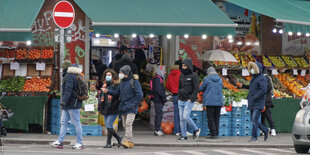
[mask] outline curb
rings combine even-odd
[[[247,144],[239,144],[211,143],[177,143],[179,144],[173,143],[163,143],[159,144],[149,143],[143,143],[139,142],[134,144],[136,145],[134,146],[151,147],[232,147],[236,148],[240,147],[255,148],[292,148],[295,146],[288,144],[261,144],[257,143]],[[16,139],[4,139],[2,140],[3,144],[26,144],[43,145],[47,145],[52,141],[50,140],[34,140]],[[97,145],[84,145],[87,147],[102,147],[102,145]],[[70,141],[63,141],[64,145],[70,145],[73,143]]]

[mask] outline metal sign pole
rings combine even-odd
[[[60,28],[60,64],[59,62],[60,66],[60,102],[62,102],[62,95],[63,91],[62,89],[63,75],[63,71],[62,64],[64,60],[65,43],[64,36],[64,28]]]

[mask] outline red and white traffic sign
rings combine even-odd
[[[75,18],[75,11],[73,7],[69,2],[65,1],[59,1],[55,6],[53,10],[53,17],[54,21],[58,27],[63,28],[67,28],[71,26]]]

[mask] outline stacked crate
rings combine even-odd
[[[50,125],[51,133],[54,134],[59,134],[60,128],[61,111],[60,103],[60,99],[52,99],[51,102],[51,112],[50,121],[51,127]]]

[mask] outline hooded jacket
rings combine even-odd
[[[142,88],[140,82],[136,79],[134,79],[134,84],[133,82],[134,88],[134,90],[131,85],[130,80],[134,78],[135,77],[131,74],[126,78],[122,79],[120,83],[118,88],[116,90],[108,89],[108,94],[110,94],[114,96],[120,96],[119,100],[120,98],[119,112],[121,115],[130,113],[137,114],[138,110],[138,106],[139,104],[143,99],[143,93]]]
[[[158,66],[156,69],[156,75],[158,75],[153,78],[153,82],[152,84],[153,88],[152,92],[154,96],[153,100],[155,104],[156,103],[164,103],[166,100],[164,84],[164,76],[166,75],[164,75],[166,68],[165,70],[165,66]]]
[[[208,75],[204,80],[202,84],[198,90],[203,92],[203,105],[208,106],[223,106],[223,81],[215,71],[214,68],[212,69],[208,69],[207,75],[208,73]]]
[[[176,94],[178,93],[179,81],[181,73],[179,69],[179,66],[176,65],[172,67],[171,70],[170,74],[168,75],[166,87],[171,93]]]
[[[182,72],[180,76],[179,85],[178,97],[181,101],[185,101],[189,100],[192,102],[196,101],[198,92],[199,92],[199,79],[197,74],[193,72],[193,68],[192,61],[191,59],[186,59],[182,62],[189,68],[186,70],[182,70]]]
[[[265,77],[262,73],[263,69],[263,67],[261,63],[257,62],[256,63],[250,62],[249,65],[249,69],[250,71],[253,67],[255,73],[252,77],[251,81],[250,82],[248,98],[248,109],[251,110],[260,110],[264,109],[265,102],[267,90],[267,81]]]
[[[61,108],[66,109],[80,109],[82,106],[82,101],[78,100],[76,92],[78,91],[78,87],[76,77],[77,74],[81,74],[82,72],[82,71],[77,64],[73,64],[68,68],[67,73],[64,78],[62,88],[63,93],[62,94],[62,102],[66,105]]]
[[[100,112],[102,115],[106,115],[117,114],[119,113],[119,97],[118,95],[114,96],[113,97],[111,103],[109,103],[107,97],[108,99],[108,94],[106,94],[102,92],[100,94],[100,99],[103,98],[104,98],[104,102],[100,102]],[[114,83],[106,86],[108,87],[106,88],[113,90],[118,90],[119,84],[119,79],[118,81],[114,81]]]
[[[264,75],[267,81],[267,90],[266,97],[265,106],[268,107],[269,107],[273,108],[274,106],[272,101],[273,91],[272,93],[273,89],[273,86],[271,77],[269,76],[267,70],[265,70],[264,73]]]

